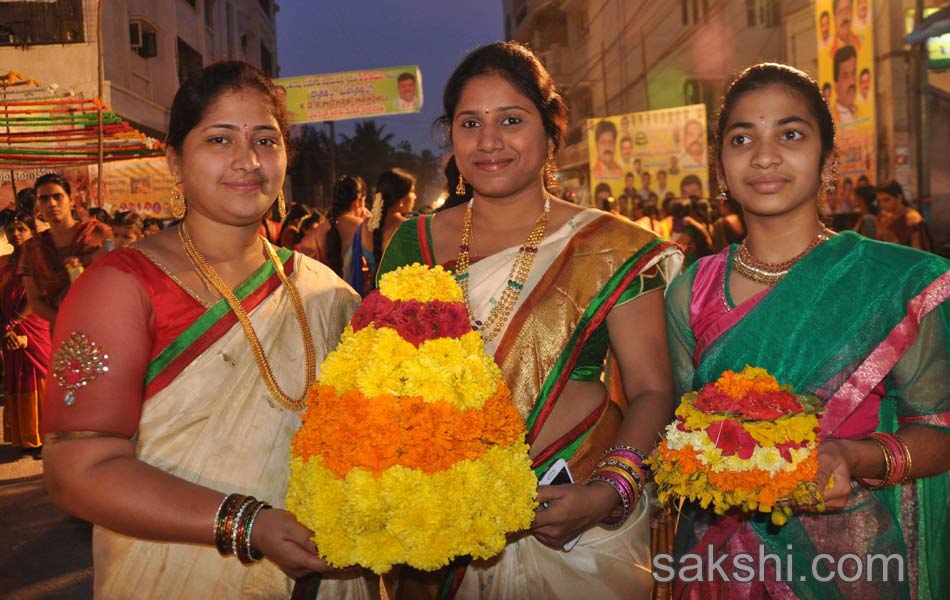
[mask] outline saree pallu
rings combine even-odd
[[[791,384],[798,393],[814,394],[825,401],[821,424],[823,438],[861,439],[876,431],[895,432],[901,424],[916,423],[950,432],[950,266],[943,259],[914,250],[868,240],[850,231],[833,237],[801,259],[774,288],[733,307],[726,278],[736,246],[702,260],[671,285],[666,300],[673,366],[679,393],[698,389],[728,369],[738,370],[747,364],[768,369],[780,382]],[[846,509],[824,513],[797,512],[784,527],[770,526],[768,514],[715,516],[694,506],[682,511],[675,554],[726,555],[770,553],[782,558],[780,568],[768,561],[764,573],[752,581],[676,582],[676,598],[940,598],[950,593],[950,542],[945,534],[950,523],[950,475],[945,473],[872,492],[854,484]],[[877,566],[874,573],[866,562],[861,577],[853,580],[855,565],[824,582],[829,567],[822,553],[837,561],[847,554],[904,557]]]
[[[629,221],[593,209],[576,214],[568,223],[545,237],[538,250],[533,267],[502,335],[485,345],[500,367],[528,429],[527,443],[533,443],[580,361],[584,348],[617,303],[632,299],[627,291],[644,278],[671,279],[680,266],[681,255],[675,247]],[[439,597],[478,598],[571,598],[593,593],[593,597],[612,598],[649,597],[652,587],[649,565],[649,503],[643,500],[623,526],[617,529],[591,528],[570,553],[548,547],[529,535],[520,535],[497,557],[448,570],[439,592]],[[585,481],[604,448],[612,443],[626,407],[623,397],[606,395],[599,406],[567,433],[537,454],[532,466],[540,475],[558,458],[567,459],[576,480]],[[470,299],[474,314],[484,316],[503,289],[518,248],[511,248],[473,261],[470,267]],[[431,217],[405,222],[393,237],[383,257],[380,274],[414,262],[435,264],[430,232]],[[421,597],[428,593],[399,583],[398,597]],[[600,364],[593,375],[599,381]],[[622,390],[618,381],[610,390]],[[454,269],[454,261],[442,265]]]
[[[137,458],[179,478],[223,492],[252,495],[282,509],[289,473],[290,439],[301,423],[298,413],[276,406],[264,385],[242,328],[223,300],[203,312],[153,358],[147,372],[145,401],[134,440]],[[154,542],[128,537],[96,525],[93,536],[96,598],[265,599],[290,597],[294,583],[268,559],[246,566],[232,557],[223,559],[212,546]],[[269,261],[235,292],[247,309],[276,380],[291,397],[303,393],[304,350],[293,305]],[[356,304],[353,294],[327,267],[283,249],[278,252],[303,299],[319,363],[336,343]],[[359,577],[324,579],[319,597],[363,599],[378,598],[373,582]],[[152,310],[170,315],[195,310],[189,298],[182,292],[178,306],[166,296]],[[164,277],[163,284],[176,285],[152,264],[144,264],[140,275],[154,280],[143,287],[155,286],[154,279]],[[144,256],[134,260],[149,262]],[[125,256],[136,256],[130,249]]]
[[[77,223],[72,241],[68,247],[62,248],[56,247],[50,230],[40,232],[24,244],[18,274],[32,277],[46,302],[52,307],[57,308],[70,284],[69,276],[63,260],[73,256],[80,259],[85,268],[91,264],[93,254],[102,249],[107,238],[111,238],[111,229],[93,218]]]
[[[3,266],[0,278],[0,316],[4,325],[19,336],[27,336],[27,347],[14,350],[3,347],[4,427],[4,440],[22,448],[35,448],[42,445],[40,434],[40,414],[51,345],[49,323],[37,315],[32,314],[20,319],[21,312],[26,306],[25,290],[20,276],[16,274],[16,263],[8,262]]]

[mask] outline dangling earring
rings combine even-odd
[[[461,196],[466,196],[466,184],[464,178],[460,172],[455,190],[456,195]]]
[[[549,152],[548,157],[543,169],[544,183],[545,189],[549,192],[556,195],[559,189],[559,184],[556,178],[557,168],[554,158],[553,152]]]
[[[173,218],[180,221],[186,216],[186,204],[185,199],[181,192],[176,188],[173,192],[169,205],[169,210]]]
[[[286,201],[284,195],[283,190],[280,190],[277,197],[278,209],[281,221],[282,223],[286,217],[287,213]]]
[[[717,196],[719,203],[720,212],[722,212],[727,202],[728,198],[727,190],[725,188],[721,188]]]
[[[836,151],[833,157],[830,170],[830,174],[822,177],[822,190],[823,194],[819,194],[817,201],[819,210],[821,212],[823,201],[827,202],[832,197],[836,190],[836,186],[839,175],[839,163]]]

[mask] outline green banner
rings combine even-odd
[[[292,124],[371,117],[383,115],[418,112],[423,104],[422,78],[418,66],[405,66],[275,79],[274,83],[283,91]]]

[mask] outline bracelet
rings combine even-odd
[[[254,524],[258,515],[262,510],[271,508],[270,505],[264,502],[259,502],[250,512],[246,520],[247,524],[244,533],[242,542],[238,548],[239,552],[237,554],[240,561],[244,564],[250,564],[261,559],[265,556],[253,548],[251,544],[251,537]]]
[[[217,549],[222,556],[228,556],[231,551],[231,546],[229,542],[235,521],[234,517],[236,509],[242,504],[246,497],[239,494],[231,494],[226,497],[219,507],[215,520],[214,533],[215,545]]]
[[[891,485],[903,483],[907,479],[908,467],[910,456],[909,450],[903,442],[894,434],[875,432],[870,436],[879,441],[888,449],[893,467],[893,470],[890,477],[885,480],[885,485]]]
[[[622,468],[633,478],[639,491],[642,491],[645,479],[645,475],[642,468],[629,459],[616,457],[601,461],[594,470],[598,470],[604,467],[610,466]]]
[[[249,508],[257,502],[255,498],[248,496],[240,506],[236,513],[234,520],[235,525],[232,529],[231,536],[231,552],[236,555],[238,554],[239,546],[239,540],[242,533],[242,529],[246,526],[246,522],[242,520]]]
[[[612,472],[598,471],[591,476],[587,483],[589,485],[596,481],[600,481],[609,485],[618,493],[621,499],[622,508],[622,512],[619,516],[611,515],[602,521],[605,525],[618,525],[623,523],[629,515],[631,510],[631,504],[632,490],[624,477]]]
[[[906,462],[906,468],[903,477],[896,483],[903,483],[909,479],[912,466],[912,459],[909,448],[905,442],[896,434],[893,434],[894,439],[899,443],[904,454]]]
[[[859,483],[868,489],[877,490],[884,488],[889,480],[891,479],[893,470],[890,452],[883,441],[877,437],[872,435],[869,439],[875,441],[879,446],[883,453],[885,464],[885,474],[883,479],[863,478],[855,478]]]

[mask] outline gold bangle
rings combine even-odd
[[[884,457],[885,465],[885,473],[883,479],[861,478],[855,478],[859,483],[868,489],[877,490],[884,488],[891,476],[893,467],[890,454],[886,445],[880,440],[875,437],[869,438],[877,443],[881,449]]]

